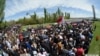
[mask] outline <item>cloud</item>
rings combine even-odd
[[[82,10],[86,10],[87,11],[92,12],[91,7],[91,3],[89,3],[89,0],[7,0],[6,5],[5,13],[6,11],[5,15],[6,13],[6,17],[8,17],[14,15],[23,11],[34,10],[34,11],[38,9],[39,8],[50,8],[59,6],[60,7],[68,7],[77,8]]]

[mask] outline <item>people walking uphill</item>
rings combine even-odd
[[[81,56],[88,52],[89,45],[93,37],[93,35],[91,27],[91,22],[87,21],[82,21],[78,22],[74,22],[61,24],[59,25],[60,24],[50,25],[49,29],[48,27],[46,28],[47,27],[40,28],[42,27],[36,28],[28,28],[24,31],[20,32],[16,32],[16,30],[12,30],[4,31],[6,32],[2,35],[0,35],[0,36],[4,36],[4,38],[2,39],[0,39],[0,50],[1,50],[7,54],[11,56],[24,56],[22,55],[29,56]],[[96,41],[100,40],[99,39],[98,35],[96,38]],[[17,28],[18,31],[21,29]],[[12,26],[11,30],[13,28]],[[0,34],[2,34],[1,32]],[[11,36],[12,35],[14,36]]]

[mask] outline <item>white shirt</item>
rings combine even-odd
[[[17,41],[17,45],[19,45],[20,41],[17,37],[16,43]]]
[[[8,56],[8,54],[4,52],[3,53],[4,56]]]
[[[8,41],[6,41],[6,43],[9,49],[11,49],[11,43]]]
[[[44,54],[38,53],[37,56],[50,56],[45,52],[42,53]]]

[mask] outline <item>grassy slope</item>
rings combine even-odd
[[[97,21],[93,24],[96,24],[97,27],[95,31],[94,32],[94,38],[93,38],[91,43],[90,46],[89,53],[87,54],[100,54],[100,40],[98,41],[97,42],[95,37],[98,36],[100,36],[100,21]]]
[[[46,26],[51,24],[53,23],[47,23],[43,24],[39,24],[31,25],[22,26],[21,30],[22,29],[25,29],[29,27],[29,26],[32,27],[36,28],[36,27],[41,25]]]

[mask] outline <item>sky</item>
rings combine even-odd
[[[35,12],[39,15],[37,16],[41,16],[40,17],[44,15],[43,13],[43,9],[46,8],[49,13],[51,13],[56,12],[58,7],[60,8],[62,12],[66,12],[70,13],[70,14],[72,18],[75,17],[93,17],[93,15],[91,14],[93,14],[91,5],[94,5],[96,13],[96,17],[99,17],[100,19],[100,10],[99,12],[100,8],[99,6],[100,0],[6,0],[6,6],[4,11],[5,13],[5,20],[9,20],[7,21],[12,20],[18,20],[19,18],[28,17],[30,17],[28,16],[31,15]],[[26,15],[28,12],[29,15]]]

